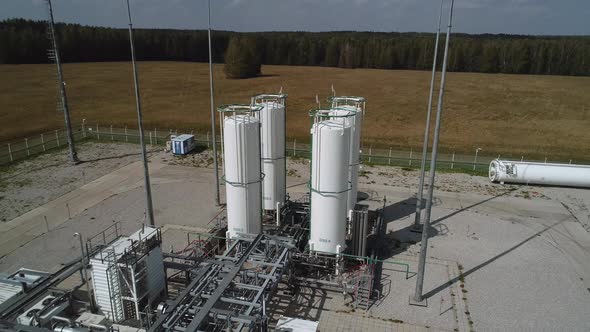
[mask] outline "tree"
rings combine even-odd
[[[245,36],[233,36],[230,40],[226,51],[224,71],[227,78],[234,79],[240,79],[254,77],[261,73],[261,65],[260,56],[256,50],[256,42],[253,38]]]

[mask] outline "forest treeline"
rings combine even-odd
[[[271,32],[241,33],[225,31],[214,31],[212,40],[214,62],[222,63],[230,38],[235,35],[247,35],[262,64],[322,66],[349,68],[365,68],[427,70],[431,69],[434,46],[434,34],[428,33],[335,32]],[[461,72],[590,76],[590,36],[556,36],[484,35],[453,34],[449,58],[449,70]],[[57,24],[56,28],[60,44],[62,60],[68,62],[129,61],[128,31],[124,29],[83,26],[76,24]],[[208,62],[207,31],[194,30],[137,29],[134,32],[137,58],[141,60],[162,61],[160,60]],[[48,63],[47,50],[50,45],[46,34],[47,26],[45,22],[20,19],[0,21],[0,63]],[[444,42],[443,35],[439,55],[441,59]]]

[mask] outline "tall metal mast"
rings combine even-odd
[[[144,172],[144,184],[146,196],[147,210],[146,212],[148,221],[151,226],[155,226],[150,182],[148,164],[146,148],[144,139],[143,124],[141,108],[141,102],[139,90],[139,84],[135,54],[133,36],[133,30],[129,0],[126,0],[128,10],[129,30],[129,34],[131,54],[133,69],[135,91],[137,115],[138,122],[140,143],[142,152],[142,156]]]
[[[421,210],[422,206],[424,183],[426,160],[429,141],[431,114],[435,80],[436,76],[436,71],[438,50],[440,33],[441,29],[442,13],[444,0],[441,0],[439,15],[438,26],[436,36],[432,73],[431,77],[430,90],[424,137],[422,153],[421,167],[418,190],[414,226],[414,231],[419,231],[420,229]]]
[[[442,70],[436,117],[434,137],[432,151],[430,166],[429,179],[428,198],[426,204],[426,211],[423,223],[422,237],[416,286],[414,297],[414,301],[418,302],[422,302],[423,298],[423,286],[425,267],[426,254],[428,246],[428,232],[430,223],[434,184],[435,182],[436,165],[440,132],[441,116],[443,107],[444,91],[445,86],[449,46],[454,5],[454,0],[451,0],[449,16],[449,22],[446,35],[445,47]]]
[[[213,71],[212,55],[211,32],[211,2],[212,1],[208,0],[208,37],[209,59],[209,71],[210,93],[210,100],[211,122],[211,129],[213,140],[214,167],[215,183],[215,201],[216,205],[220,206],[220,192],[218,164],[218,159],[216,141],[215,117],[214,94]]]
[[[77,164],[79,161],[75,147],[75,143],[71,123],[66,91],[63,76],[58,46],[54,26],[54,20],[51,0],[46,0],[48,5],[49,17],[50,37],[53,49],[49,54],[56,64],[58,80],[58,87],[60,92],[60,96],[65,122],[69,152],[69,156],[70,162]]]

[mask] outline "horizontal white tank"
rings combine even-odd
[[[263,107],[258,114],[261,124],[261,136],[260,140],[261,144],[262,171],[264,175],[262,186],[263,210],[276,210],[277,203],[284,204],[286,194],[285,179],[285,113],[285,106],[277,101],[268,101],[256,105]]]
[[[311,189],[311,226],[309,243],[311,250],[330,253],[338,253],[344,250],[345,245],[347,206],[347,196],[350,187],[348,181],[349,171],[350,143],[352,132],[351,126],[346,124],[342,118],[317,122],[312,127],[312,142]]]
[[[489,177],[492,182],[509,183],[532,184],[558,186],[581,187],[590,187],[590,165],[584,165],[561,164],[547,163],[542,163],[500,160],[496,159],[491,162],[489,172]]]
[[[237,233],[259,234],[261,230],[261,179],[260,156],[260,122],[254,117],[247,115],[235,115],[224,118],[224,157],[228,231],[231,238],[237,237]]]
[[[357,107],[349,105],[343,105],[331,111],[330,114],[341,116],[346,116],[342,118],[347,125],[351,127],[352,133],[350,141],[349,175],[348,180],[350,183],[351,189],[347,195],[347,211],[354,210],[357,201],[358,189],[358,175],[360,163],[360,142],[362,123],[362,110]]]

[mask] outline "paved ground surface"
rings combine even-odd
[[[490,184],[487,179],[460,174],[441,174],[435,199],[424,289],[428,302],[428,307],[409,306],[408,302],[415,285],[415,276],[412,272],[408,277],[395,266],[385,266],[381,298],[367,311],[353,310],[348,299],[338,293],[304,289],[293,295],[279,292],[288,315],[319,321],[323,331],[357,330],[352,327],[361,322],[364,330],[398,331],[428,329],[471,331],[480,330],[589,331],[590,324],[590,236],[587,231],[590,191],[570,188],[513,187]],[[144,198],[140,163],[133,162],[99,178],[85,181],[76,189],[28,212],[0,225],[0,272],[10,272],[22,266],[54,272],[62,263],[75,257],[79,252],[77,240],[72,235],[75,231],[91,236],[116,221],[120,221],[124,234],[136,230],[144,220]],[[197,233],[208,228],[208,223],[220,210],[213,205],[213,175],[208,154],[176,159],[159,151],[152,156],[150,164],[157,224],[163,227],[164,249],[178,251],[186,245],[188,232]],[[372,208],[381,208],[386,198],[384,211],[390,237],[391,260],[409,264],[410,271],[415,272],[420,243],[419,235],[410,232],[415,210],[414,187],[417,173],[384,167],[367,167],[359,185],[360,195]],[[297,160],[289,163],[288,189],[294,198],[305,193],[309,167],[307,161]],[[35,190],[34,182],[22,186],[24,190]],[[72,173],[73,166],[59,166]],[[49,217],[46,225],[43,216]]]

